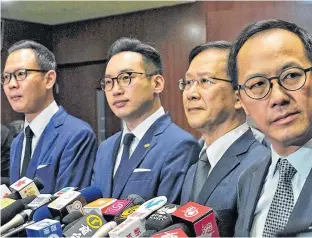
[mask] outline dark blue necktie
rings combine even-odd
[[[32,139],[34,134],[33,133],[29,126],[28,125],[25,129],[25,134],[26,140],[25,151],[23,161],[21,175],[21,177],[24,177],[26,174],[27,169],[31,158],[32,148]]]
[[[129,157],[130,151],[130,146],[132,142],[135,137],[132,133],[128,133],[124,135],[123,142],[123,151],[121,159],[121,163],[125,163],[123,162],[128,161],[130,156]]]

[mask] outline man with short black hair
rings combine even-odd
[[[307,31],[293,23],[274,19],[257,22],[250,25],[241,32],[234,44],[229,57],[229,72],[239,100],[246,113],[253,118],[261,130],[271,142],[271,155],[249,169],[241,176],[238,189],[239,195],[239,216],[235,231],[235,236],[258,236],[271,237],[279,234],[283,236],[294,236],[301,231],[307,231],[311,225],[312,216],[312,119],[312,36]]]
[[[236,96],[227,73],[227,64],[229,52],[231,48],[231,43],[224,41],[219,41],[215,42],[210,42],[196,47],[191,51],[189,59],[190,63],[188,70],[184,77],[180,82],[180,89],[183,90],[183,102],[186,116],[190,126],[200,132],[204,140],[198,162],[190,168],[187,174],[182,191],[182,203],[189,201],[194,201],[212,208],[217,212],[219,232],[221,236],[233,236],[237,215],[237,192],[236,188],[239,177],[243,171],[251,166],[264,155],[267,155],[269,151],[255,139],[251,130],[246,121],[246,116],[243,110],[237,103]]]
[[[8,100],[14,111],[25,114],[25,119],[24,128],[14,140],[11,146],[10,161],[10,184],[25,176],[31,178],[38,177],[43,181],[44,187],[41,192],[46,193],[54,193],[65,187],[71,186],[81,188],[89,186],[91,182],[92,169],[94,162],[97,146],[96,138],[90,126],[85,122],[68,114],[63,107],[59,107],[54,100],[53,89],[56,79],[56,65],[55,58],[52,52],[42,45],[33,41],[26,40],[18,42],[11,46],[8,51],[9,53],[1,79],[1,83]]]
[[[199,150],[197,142],[192,136],[173,123],[169,115],[161,105],[160,94],[163,90],[165,81],[162,75],[163,71],[160,54],[151,46],[143,43],[136,39],[126,38],[120,38],[110,48],[108,54],[108,61],[104,77],[100,82],[108,103],[111,109],[117,117],[123,120],[124,124],[123,130],[110,137],[101,144],[98,151],[94,169],[93,184],[97,184],[102,188],[104,197],[112,197],[117,198],[124,197],[130,194],[138,194],[146,200],[162,195],[167,197],[169,203],[176,203],[180,201],[180,195],[182,186],[187,170],[196,160]]]

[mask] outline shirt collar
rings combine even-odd
[[[310,140],[296,151],[286,157],[279,156],[272,146],[271,145],[272,155],[272,164],[271,164],[269,173],[272,177],[273,176],[277,170],[277,163],[280,157],[281,158],[286,158],[289,162],[297,171],[303,178],[307,178],[312,168],[312,157],[312,137]]]
[[[228,132],[219,138],[210,145],[208,147],[205,142],[205,144],[200,154],[200,157],[205,149],[206,150],[207,156],[211,166],[212,169],[218,162],[231,145],[249,129],[249,127],[247,123],[243,123],[243,124]]]
[[[164,108],[162,107],[159,108],[159,109],[147,118],[131,131],[128,128],[124,122],[123,136],[128,133],[131,133],[135,135],[135,137],[141,140],[146,132],[155,121],[159,118],[165,114]]]
[[[40,137],[40,136],[52,117],[57,112],[59,108],[55,101],[52,102],[52,103],[41,112],[29,123],[25,117],[24,130],[24,134],[25,132],[25,128],[29,125],[35,137]]]

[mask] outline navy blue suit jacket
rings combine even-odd
[[[243,171],[251,166],[260,159],[269,154],[269,150],[257,141],[254,137],[250,129],[233,143],[218,162],[209,175],[198,197],[195,202],[208,206],[214,209],[219,219],[219,230],[221,236],[233,236],[235,225],[237,218],[237,190],[238,180]],[[190,201],[190,198],[192,190],[194,177],[197,169],[198,163],[196,163],[188,171],[182,191],[181,204]]]
[[[43,182],[44,188],[40,193],[54,193],[65,187],[72,186],[77,187],[80,189],[89,186],[91,182],[92,170],[95,159],[97,147],[97,140],[90,126],[85,122],[68,114],[61,106],[54,116],[53,116],[43,132],[34,151],[25,176],[29,178],[39,177]],[[20,179],[20,171],[21,157],[24,135],[24,130],[13,140],[11,147],[10,159],[11,163],[10,182],[11,184]]]
[[[175,203],[180,201],[180,196],[181,190],[186,173],[189,167],[196,162],[199,152],[199,147],[197,141],[188,133],[183,130],[173,123],[169,115],[166,114],[161,117],[150,127],[141,140],[122,171],[118,170],[113,180],[113,172],[122,134],[123,133],[119,132],[104,141],[99,147],[94,168],[94,173],[92,183],[101,186],[104,197],[112,197],[117,198],[124,197],[130,194],[136,194],[141,196],[146,200],[162,195],[167,197],[169,203]],[[135,168],[149,169],[151,171],[134,172]]]
[[[242,237],[249,237],[250,235],[254,217],[254,213],[261,194],[262,189],[271,163],[271,154],[251,167],[243,173],[239,181],[238,188],[238,211],[239,215],[235,229],[235,236]],[[282,232],[285,234],[294,234],[290,236],[295,236],[298,231],[306,230],[311,226],[312,222],[312,170],[311,170],[302,189],[297,201],[286,226]]]

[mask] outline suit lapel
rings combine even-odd
[[[43,162],[44,159],[49,150],[50,150],[54,147],[52,146],[58,135],[59,134],[57,130],[55,130],[53,123],[49,122],[43,133],[40,138],[33,154],[26,173],[26,177],[30,178],[34,178],[37,168],[38,164],[39,165]]]
[[[311,170],[308,176],[297,201],[288,221],[288,222],[283,232],[289,233],[288,232],[289,229],[291,231],[294,227],[298,230],[302,230],[307,229],[310,225],[311,227],[312,215],[312,195],[311,191],[312,187],[312,170]]]
[[[252,135],[250,129],[246,132],[233,143],[218,162],[209,175],[204,184],[202,189],[197,198],[197,202],[201,204],[206,204],[207,201],[220,182],[234,169],[239,165],[240,161],[237,156],[247,151],[250,146],[255,140]]]
[[[18,180],[20,177],[20,170],[21,158],[23,143],[24,137],[24,133],[22,132],[17,136],[16,140],[17,140],[16,148],[13,148],[11,156],[12,166],[11,164],[10,178],[10,182],[11,184]]]
[[[167,113],[158,119],[157,119],[146,132],[128,161],[120,164],[115,176],[114,179],[113,197],[117,198],[120,196],[129,178],[133,172],[135,168],[137,168],[145,157],[149,152],[157,143],[157,135],[161,134],[168,127],[171,122],[171,117]],[[150,146],[145,146],[148,145]]]
[[[103,174],[102,178],[103,182],[103,186],[105,187],[103,194],[103,197],[114,197],[112,196],[113,188],[113,177],[114,167],[118,153],[119,148],[120,146],[122,135],[122,134],[120,131],[119,134],[112,144],[112,148],[108,153],[107,158],[103,158],[104,161],[107,161],[107,164],[105,164],[105,169],[103,169]],[[109,145],[108,149],[110,147]]]
[[[247,201],[246,208],[246,214],[244,215],[245,219],[244,220],[245,222],[244,227],[246,227],[248,231],[248,235],[250,231],[252,223],[253,223],[254,213],[260,196],[265,179],[267,173],[271,163],[271,158],[269,155],[264,161],[263,166],[259,166],[255,172],[253,173],[249,183],[249,191],[246,191],[243,196],[248,196],[246,200],[244,201]]]
[[[119,197],[123,189],[134,170],[141,162],[144,158],[147,153],[157,144],[156,140],[152,140],[154,132],[155,127],[152,126],[144,135],[142,139],[140,141],[135,150],[128,161],[124,162],[120,164],[118,169],[114,178],[114,182],[113,197]],[[149,147],[145,148],[145,144],[150,144]]]

